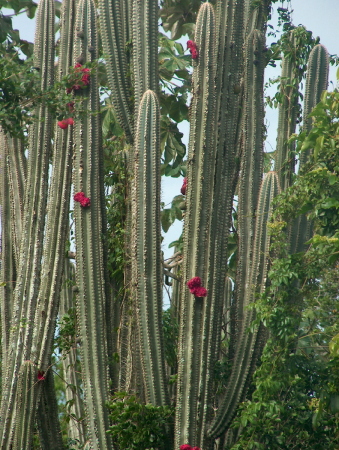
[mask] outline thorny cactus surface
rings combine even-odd
[[[68,221],[72,182],[76,201],[74,205],[76,261],[75,292],[78,329],[75,341],[79,345],[84,403],[77,397],[74,411],[85,411],[85,421],[75,430],[70,427],[70,437],[78,439],[90,449],[112,449],[106,405],[111,391],[121,388],[137,392],[142,399],[157,406],[169,405],[162,323],[162,277],[160,218],[160,131],[158,55],[158,0],[99,0],[100,16],[97,24],[97,8],[92,0],[65,0],[62,5],[58,79],[77,63],[78,73],[86,74],[83,65],[98,58],[99,26],[115,115],[125,135],[126,166],[131,175],[126,222],[126,253],[132,260],[124,278],[128,292],[126,302],[114,307],[106,266],[106,226],[101,125],[97,74],[85,75],[83,85],[71,88],[80,109],[93,112],[78,118],[71,127],[59,127],[44,104],[37,107],[36,114],[39,118],[29,129],[28,157],[21,143],[0,131],[1,168],[1,281],[12,280],[1,284],[2,376],[0,423],[1,449],[29,449],[37,416],[44,448],[62,448],[58,426],[43,419],[44,408],[50,406],[50,415],[57,416],[52,398],[54,386],[50,371],[53,338],[59,305],[65,261]],[[263,153],[264,131],[263,84],[266,23],[271,1],[265,0],[256,6],[249,0],[218,0],[215,5],[203,2],[197,17],[194,40],[190,44],[193,61],[190,137],[184,195],[186,196],[182,269],[176,273],[173,303],[179,324],[175,427],[167,426],[176,450],[187,442],[204,450],[213,449],[216,438],[229,441],[228,430],[239,402],[244,399],[266,336],[263,325],[248,333],[256,312],[247,308],[266,287],[270,238],[265,227],[272,213],[272,201],[281,188],[289,187],[294,168],[286,141],[295,128],[296,116],[294,98],[282,82],[283,100],[280,109],[276,167],[263,178]],[[42,89],[47,89],[54,81],[54,6],[52,0],[41,0],[39,4],[35,45],[35,65],[40,68]],[[311,127],[306,117],[327,85],[328,59],[327,50],[318,44],[311,53],[306,90],[304,127]],[[224,398],[220,402],[214,391],[214,369],[220,353],[223,310],[229,316],[230,352],[233,361]],[[228,236],[232,220],[232,204],[236,193],[238,197],[238,261],[235,279],[231,282],[227,272]],[[302,217],[290,230],[292,252],[297,251],[309,237]],[[187,282],[195,276],[207,290],[207,295],[198,297],[188,289]],[[293,80],[293,60],[284,60],[282,76]],[[63,292],[61,307],[64,314],[71,306],[70,294]],[[70,385],[78,385],[78,379],[65,365],[65,375]],[[109,323],[120,324],[119,339],[114,336]],[[113,353],[119,355],[119,364],[111,364]],[[125,51],[131,41],[134,48],[130,54]],[[75,355],[68,359],[76,366]],[[117,317],[107,317],[113,310]],[[53,173],[49,177],[50,160]]]

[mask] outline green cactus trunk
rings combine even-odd
[[[193,76],[193,96],[191,107],[190,140],[188,158],[187,183],[187,205],[184,228],[184,249],[185,257],[183,265],[183,280],[181,290],[181,318],[179,336],[178,379],[175,442],[175,448],[189,441],[193,445],[201,445],[200,426],[203,420],[205,406],[203,397],[200,404],[194,399],[198,398],[201,384],[205,376],[204,365],[207,355],[204,343],[206,331],[205,327],[209,325],[209,304],[212,293],[208,293],[207,299],[197,297],[190,292],[186,284],[191,278],[200,277],[203,286],[208,286],[209,264],[208,256],[210,245],[210,222],[213,199],[212,194],[212,188],[214,179],[215,147],[214,139],[215,105],[215,89],[214,85],[215,67],[215,17],[213,7],[208,3],[204,3],[198,13],[195,35],[195,40],[199,54],[198,59],[194,61]]]
[[[168,395],[166,383],[162,336],[162,286],[161,282],[162,272],[160,233],[160,165],[159,155],[160,141],[160,110],[155,93],[148,89],[143,96],[139,108],[135,141],[135,168],[132,205],[133,221],[133,238],[134,246],[132,258],[132,283],[135,290],[135,301],[137,305],[140,341],[146,396],[146,402],[161,406],[168,404]]]
[[[89,441],[91,449],[102,449],[111,448],[110,439],[106,432],[109,426],[108,413],[105,407],[105,403],[108,396],[106,329],[105,311],[106,307],[106,285],[104,263],[103,239],[105,230],[105,207],[103,189],[101,125],[99,116],[90,114],[78,119],[75,125],[74,193],[83,192],[90,200],[90,206],[81,206],[80,202],[75,202],[74,207],[76,242],[76,282],[78,289],[76,305],[81,343],[81,363]],[[83,56],[84,61],[93,61],[98,55],[98,38],[96,26],[96,10],[94,2],[90,0],[81,0],[77,8],[76,29],[83,34],[83,38],[77,37],[75,44],[75,57]],[[91,74],[89,87],[76,94],[80,96],[80,108],[85,111],[99,111],[99,98],[97,74]]]
[[[24,211],[20,249],[20,262],[16,269],[17,273],[16,285],[13,297],[9,341],[9,348],[13,349],[7,363],[2,391],[0,437],[2,448],[9,448],[12,439],[20,441],[20,432],[16,418],[20,411],[20,404],[14,409],[15,400],[18,388],[17,375],[24,362],[34,357],[33,364],[38,364],[37,354],[39,350],[34,344],[33,335],[34,329],[32,325],[38,304],[38,295],[41,278],[41,263],[44,235],[44,231],[48,185],[48,168],[51,151],[52,123],[52,117],[46,105],[42,104],[36,108],[36,114],[40,119],[31,126],[29,141],[29,154],[27,180],[25,184],[24,205]],[[54,35],[54,4],[49,0],[44,0],[39,3],[36,33],[36,44],[34,54],[35,66],[40,67],[41,77],[41,89],[46,90],[53,84],[54,76],[54,44],[51,39]],[[35,406],[30,409],[27,418],[28,430],[33,427],[37,397],[30,393]],[[35,367],[35,378],[38,369]]]

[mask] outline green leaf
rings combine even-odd
[[[339,334],[338,334],[334,336],[329,343],[329,350],[331,354],[332,357],[338,357],[339,355]]]

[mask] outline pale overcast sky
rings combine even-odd
[[[316,36],[320,36],[322,44],[326,46],[330,54],[339,53],[339,28],[338,24],[339,12],[339,0],[292,0],[293,16],[293,22],[295,25],[302,24]],[[23,14],[18,17],[13,19],[14,28],[18,28],[22,38],[31,41],[34,39],[34,22],[30,20]],[[162,199],[166,204],[170,202],[174,195],[179,194],[182,180],[166,178],[163,181],[163,195]],[[267,148],[274,148],[275,144],[276,119],[270,111],[267,111],[266,118],[271,129],[269,133]],[[173,252],[166,250],[168,243],[178,238],[181,228],[181,224],[177,223],[171,227],[170,231],[166,236],[163,244],[163,248],[167,257]],[[330,79],[333,83],[331,90],[336,84],[336,79],[335,77],[336,69],[331,69]],[[187,142],[188,126],[184,124],[181,128],[185,135],[185,142]],[[270,72],[268,76],[271,77],[278,76],[279,70],[275,74]],[[273,8],[277,8],[280,4],[275,4]]]

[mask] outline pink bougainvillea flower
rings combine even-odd
[[[67,106],[70,112],[74,112],[74,108],[75,102],[70,102],[65,106]]]
[[[187,183],[187,179],[186,176],[183,180],[183,184],[181,188],[181,193],[182,195],[186,195]]]
[[[85,86],[89,85],[90,81],[90,73],[89,75],[90,70],[88,68],[84,68],[83,70],[82,68],[82,73],[83,73],[81,81],[82,81]]]
[[[190,52],[192,56],[192,59],[197,59],[199,55],[197,47],[197,45],[194,41],[190,40],[188,41],[187,42],[187,47],[188,47]]]
[[[67,118],[65,119],[64,119],[60,121],[58,121],[58,126],[63,129],[67,129],[69,125],[74,125],[74,120],[71,118]]]
[[[58,121],[58,126],[63,129],[67,129],[68,125],[69,125],[68,123],[68,119],[64,119],[60,121]]]
[[[191,446],[187,444],[184,444],[180,446],[180,450],[192,450],[192,447]]]
[[[81,202],[80,201],[81,206],[85,208],[90,206],[90,198],[85,197]]]
[[[75,201],[79,202],[81,206],[85,208],[90,206],[90,198],[87,198],[83,192],[79,192],[74,195],[74,201]]]
[[[201,286],[199,287],[197,287],[190,290],[192,294],[196,296],[197,297],[206,297],[207,295],[207,289]]]
[[[191,293],[197,297],[206,297],[207,295],[207,289],[202,286],[201,285],[201,278],[199,277],[194,277],[188,281],[187,284],[188,287]]]
[[[188,281],[187,284],[188,288],[191,290],[196,288],[201,287],[201,278],[199,277],[194,277]]]
[[[194,49],[191,51],[192,59],[198,59],[199,55],[199,54],[197,49]]]
[[[45,373],[44,371],[40,371],[39,369],[37,376],[38,381],[44,381],[45,379]]]
[[[77,63],[74,67],[76,73],[82,74],[81,75],[81,76],[73,86],[66,89],[66,92],[69,94],[73,91],[79,90],[83,88],[84,88],[90,84],[90,69],[86,68],[85,68],[81,65],[83,64]]]

